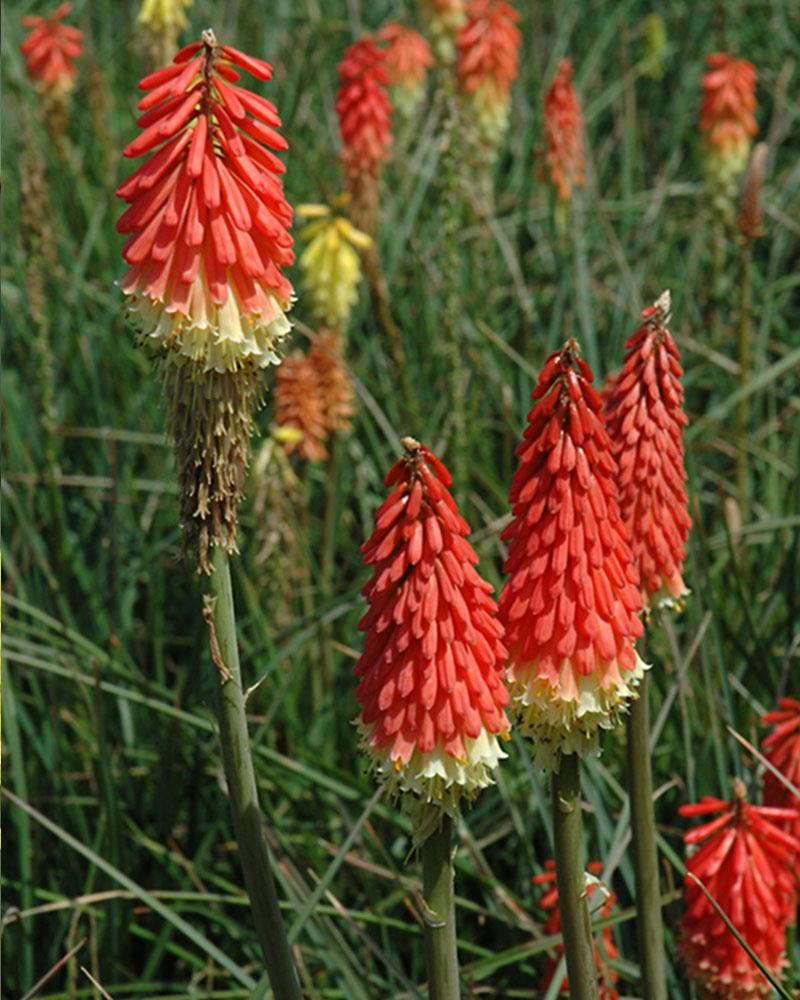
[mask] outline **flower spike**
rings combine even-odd
[[[570,59],[562,59],[544,102],[547,149],[546,159],[558,201],[565,204],[571,200],[574,188],[584,186],[585,132],[582,110],[572,82],[575,72]]]
[[[666,290],[653,306],[642,311],[642,326],[626,342],[626,356],[622,372],[611,380],[603,394],[606,423],[618,469],[617,481],[621,511],[627,527],[633,555],[639,570],[645,608],[678,602],[688,593],[682,575],[686,554],[686,542],[691,524],[687,501],[683,435],[687,420],[683,407],[684,398],[679,350],[667,327],[670,316],[670,295]]]
[[[288,232],[293,214],[284,196],[281,178],[285,168],[272,151],[286,151],[287,144],[277,131],[281,123],[273,103],[237,85],[240,69],[267,80],[272,72],[268,64],[218,44],[209,29],[201,41],[179,52],[171,65],[141,80],[141,135],[126,148],[125,157],[150,156],[116,193],[130,205],[117,224],[118,232],[131,234],[122,254],[131,267],[121,283],[141,328],[157,347],[177,353],[215,372],[234,371],[244,365],[262,367],[279,362],[275,349],[291,328],[287,317],[294,291],[280,269],[293,263],[292,240]]]
[[[613,727],[635,692],[645,666],[633,646],[643,630],[639,615],[642,605],[638,581],[618,503],[615,483],[616,465],[601,413],[601,399],[591,384],[594,378],[573,339],[547,359],[533,396],[535,404],[529,415],[510,496],[514,517],[502,536],[510,545],[505,571],[510,575],[500,597],[499,610],[510,652],[508,670],[513,712],[524,732],[533,738],[536,765],[549,770],[558,768],[560,754],[598,752],[598,729]]]
[[[83,54],[83,34],[79,29],[63,23],[73,9],[71,3],[63,3],[49,16],[27,16],[22,19],[23,26],[32,30],[21,47],[29,77],[45,92],[65,96],[72,90],[77,72],[74,61]]]
[[[140,135],[124,150],[128,158],[148,157],[116,192],[128,205],[116,228],[129,236],[122,253],[130,268],[120,283],[146,342],[156,348],[168,411],[168,426],[175,443],[185,543],[201,571],[212,573],[211,547],[223,547],[228,554],[237,550],[238,508],[246,480],[254,411],[262,399],[264,368],[280,361],[276,349],[291,328],[286,315],[294,290],[280,269],[292,263],[291,212],[280,180],[285,168],[274,152],[287,149],[279,133],[280,119],[274,104],[239,85],[241,70],[267,81],[272,71],[268,63],[218,43],[210,28],[199,41],[179,51],[170,65],[146,76],[139,84]]]
[[[471,107],[479,139],[489,148],[497,150],[508,128],[511,86],[518,76],[519,54],[522,38],[518,25],[520,14],[506,0],[473,0],[467,9],[468,20],[459,33],[458,42],[458,74],[459,90]]]
[[[703,77],[703,101],[700,114],[700,130],[704,138],[704,152],[709,182],[714,190],[717,207],[724,213],[729,213],[736,198],[736,184],[747,163],[753,138],[759,132],[755,117],[757,72],[753,64],[746,60],[736,59],[724,53],[716,53],[706,58],[709,70]]]
[[[784,698],[779,701],[778,709],[765,715],[761,722],[774,727],[772,731],[762,742],[762,750],[766,758],[796,789],[800,790],[800,699]],[[764,778],[764,801],[766,805],[795,810],[796,819],[791,828],[793,835],[800,841],[800,799],[772,771],[766,771]],[[797,876],[797,887],[800,894],[800,870]]]
[[[433,830],[443,812],[455,817],[462,799],[468,801],[492,781],[492,772],[504,755],[496,739],[508,732],[503,668],[506,652],[490,586],[476,572],[477,557],[467,539],[469,530],[448,490],[453,480],[444,465],[423,445],[408,437],[402,441],[405,452],[385,480],[392,493],[377,512],[375,532],[361,549],[374,574],[363,590],[369,609],[358,626],[366,633],[364,650],[355,670],[361,680],[356,695],[362,710],[358,721],[364,750],[371,758],[378,778],[394,792],[403,793],[404,805],[416,816],[415,841],[419,845]]]
[[[434,65],[434,59],[427,41],[420,33],[397,22],[390,22],[379,32],[378,37],[385,47],[385,62],[389,77],[392,103],[399,113],[406,118],[412,118],[424,97],[427,73]]]
[[[685,835],[685,843],[694,852],[687,861],[687,871],[699,879],[767,969],[778,977],[786,964],[786,930],[794,903],[793,869],[800,857],[800,842],[783,829],[795,818],[792,810],[749,805],[744,784],[738,779],[734,780],[732,803],[708,797],[696,804],[682,806],[679,811],[683,817],[716,816]],[[725,924],[697,884],[687,874],[684,890],[685,912],[681,922],[679,948],[690,977],[698,985],[703,999],[719,998],[745,1000],[773,995],[771,986]]]
[[[352,196],[351,217],[358,228],[374,238],[377,227],[380,173],[390,154],[392,143],[391,123],[392,107],[388,92],[389,78],[384,53],[373,39],[366,38],[348,47],[339,66],[340,87],[336,107],[343,144],[342,159],[348,179],[348,187]]]

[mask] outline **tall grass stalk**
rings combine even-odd
[[[454,874],[452,860],[452,819],[445,815],[438,829],[433,832],[424,843],[421,850],[423,873],[423,900],[425,904],[424,925],[425,945],[429,990],[429,1000],[458,1000],[460,994],[454,892]]]
[[[642,982],[642,995],[645,1000],[667,1000],[667,991],[663,931],[651,770],[648,676],[646,672],[640,683],[639,696],[633,703],[627,723],[627,770],[632,832],[632,845],[636,892],[637,932]]]
[[[554,825],[554,845],[559,905],[571,1000],[599,1000],[599,996],[584,875],[580,794],[580,757],[575,754],[562,754],[559,767],[552,776],[552,806]]]
[[[225,774],[243,872],[257,936],[275,997],[281,1000],[303,1000],[279,906],[268,847],[263,830],[245,712],[237,638],[229,559],[222,547],[216,546],[212,556],[213,572],[207,581],[203,613],[208,625],[212,659],[219,674],[218,719]]]
[[[741,389],[746,389],[750,381],[750,351],[751,329],[752,287],[752,240],[744,235],[741,240],[739,291],[738,344],[739,381]],[[747,443],[750,432],[749,427],[749,395],[743,394],[736,407],[737,454],[737,492],[743,525],[748,524],[750,493]]]

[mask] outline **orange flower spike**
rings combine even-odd
[[[795,816],[794,810],[752,806],[747,802],[744,784],[736,778],[732,803],[709,797],[678,809],[683,817],[717,816],[684,836],[686,845],[697,850],[687,859],[687,870],[699,879],[763,963],[778,979],[787,963],[785,954],[786,930],[794,905],[794,869],[800,859],[800,841],[783,829]],[[772,996],[772,988],[716,912],[699,887],[687,876],[684,885],[685,912],[681,922],[679,948],[690,978],[697,983],[703,1000],[724,996],[726,1000],[744,1000]]]
[[[726,212],[737,197],[736,181],[746,167],[753,138],[759,130],[755,118],[757,72],[752,63],[718,52],[706,58],[709,70],[703,77],[703,100],[700,115],[700,130],[704,138],[706,166],[709,179],[717,192],[719,207]]]
[[[46,91],[66,93],[72,89],[77,72],[74,61],[82,55],[84,48],[82,31],[63,22],[71,11],[71,3],[63,3],[49,16],[27,16],[22,19],[23,26],[32,30],[20,49],[25,58],[29,78]]]
[[[583,117],[579,100],[573,86],[574,70],[570,59],[564,59],[560,62],[550,89],[544,99],[545,127],[547,146],[546,158],[557,197],[562,203],[571,201],[574,188],[584,186],[585,132]]]
[[[388,73],[393,105],[404,117],[412,117],[424,97],[427,73],[435,64],[431,50],[427,41],[420,33],[397,22],[391,22],[380,31],[378,37],[385,45],[385,63]]]
[[[388,160],[392,144],[391,123],[392,106],[387,90],[389,79],[385,56],[375,41],[365,38],[348,48],[339,66],[340,87],[336,107],[343,144],[343,160],[346,171],[351,179],[360,174],[367,174],[377,178],[384,163]]]
[[[362,748],[371,756],[377,776],[394,792],[404,793],[404,806],[415,815],[415,841],[420,844],[437,824],[442,811],[455,817],[462,799],[469,801],[492,780],[492,772],[504,755],[496,739],[510,728],[504,709],[509,699],[502,679],[506,650],[490,587],[476,572],[477,557],[467,539],[469,530],[448,490],[452,480],[446,468],[427,448],[410,438],[403,439],[405,454],[392,468],[385,483],[393,491],[377,512],[375,532],[362,548],[365,562],[373,568],[373,575],[362,591],[369,607],[359,626],[365,633],[364,651],[356,667]]]
[[[765,715],[761,722],[774,727],[773,731],[762,741],[762,750],[767,760],[791,782],[796,788],[800,789],[800,701],[792,698],[780,699],[778,710]],[[771,772],[767,771],[764,777],[764,801],[766,805],[794,809],[796,816],[792,829],[792,834],[800,840],[800,799]],[[800,872],[797,884],[800,890]]]
[[[325,444],[328,437],[328,430],[323,403],[319,389],[319,378],[314,359],[296,350],[290,357],[285,358],[277,371],[275,397],[277,425],[282,428],[290,428],[300,432],[299,437],[286,439],[283,446],[288,454],[297,451],[300,456],[310,462],[321,462],[329,458]]]
[[[511,88],[518,75],[519,55],[522,37],[517,25],[520,19],[519,13],[505,0],[473,0],[467,10],[467,21],[459,33],[457,72],[460,92],[472,105],[480,138],[492,147],[498,146],[507,129]]]
[[[285,169],[273,151],[285,151],[288,145],[278,132],[281,122],[273,103],[237,85],[242,70],[263,81],[272,78],[269,64],[216,42],[212,31],[205,31],[201,42],[188,46],[176,55],[173,64],[142,79],[140,89],[146,92],[139,104],[141,135],[124,150],[128,158],[150,154],[148,159],[116,192],[130,206],[116,225],[119,232],[131,235],[122,253],[130,267],[121,284],[143,329],[156,344],[202,364],[206,370],[233,371],[246,364],[262,368],[280,361],[274,349],[290,329],[286,313],[292,304],[293,288],[280,269],[292,264],[291,210],[284,195],[281,177]]]
[[[642,324],[626,343],[626,356],[622,372],[611,380],[603,394],[606,424],[618,468],[617,482],[620,506],[641,580],[645,608],[678,602],[688,593],[682,575],[686,554],[686,542],[691,524],[688,508],[683,434],[687,421],[683,406],[682,370],[679,351],[668,329],[670,306],[669,292],[665,292],[654,305],[642,312]]]
[[[578,344],[572,339],[548,358],[533,395],[535,404],[529,415],[510,496],[514,517],[501,537],[510,544],[505,570],[509,575],[498,604],[510,651],[508,672],[513,712],[524,732],[534,739],[535,764],[549,770],[557,768],[560,754],[598,752],[598,729],[612,728],[633,697],[645,666],[633,646],[644,630],[639,617],[642,605],[638,576],[617,502],[616,465],[602,417],[600,397],[591,385],[593,374],[580,358]]]
[[[620,954],[614,941],[612,929],[606,926],[600,933],[603,945],[602,951],[596,938],[594,944],[594,955],[598,978],[599,1000],[620,1000],[616,985],[620,976],[608,963],[617,959]],[[559,908],[559,896],[556,880],[555,862],[549,859],[545,864],[545,872],[533,877],[532,882],[536,885],[549,887],[539,902],[539,906],[549,914],[543,928],[546,936],[561,934],[561,916]],[[586,888],[590,913],[600,910],[599,916],[604,918],[610,916],[616,901],[616,894],[605,890],[606,900],[597,908],[591,901],[600,884],[595,878],[588,878]],[[549,989],[564,951],[563,944],[557,946],[555,957],[548,959],[545,975],[538,989],[543,997]],[[603,871],[602,862],[593,862],[588,865],[588,872],[596,876]],[[560,988],[560,995],[569,997],[569,983],[566,975]]]
[[[700,115],[700,130],[705,136],[709,146],[723,155],[737,158],[744,168],[752,138],[759,132],[754,113],[757,107],[756,94],[757,72],[755,66],[747,60],[740,60],[719,52],[706,58],[709,70],[702,78],[704,95]]]

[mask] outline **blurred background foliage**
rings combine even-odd
[[[403,435],[412,433],[449,462],[485,575],[500,585],[507,492],[533,383],[544,358],[568,336],[578,336],[599,380],[617,368],[641,309],[668,287],[686,372],[690,501],[694,524],[686,577],[693,593],[683,614],[654,623],[648,638],[658,739],[654,762],[665,885],[680,887],[680,803],[707,794],[727,795],[737,773],[758,796],[758,767],[726,730],[730,726],[757,743],[760,714],[798,686],[800,490],[800,135],[797,106],[800,8],[787,2],[520,2],[524,42],[507,143],[496,165],[494,210],[483,218],[470,206],[471,164],[456,170],[465,202],[449,258],[440,126],[444,109],[434,87],[418,120],[400,132],[383,187],[380,246],[407,363],[399,373],[364,290],[345,347],[359,397],[354,426],[324,465],[276,460],[267,450],[254,465],[235,576],[243,652],[258,776],[275,841],[276,872],[309,998],[419,997],[425,974],[408,823],[377,796],[356,750],[353,670],[365,572],[358,555]],[[211,710],[213,683],[195,577],[181,562],[173,468],[153,366],[135,342],[114,283],[122,274],[114,189],[130,171],[120,152],[135,133],[136,83],[149,68],[136,27],[136,4],[116,0],[78,1],[71,20],[88,35],[65,142],[59,151],[48,139],[20,55],[21,17],[40,6],[7,2],[2,12],[3,105],[3,707],[4,801],[3,995],[20,997],[72,947],[83,945],[37,995],[50,998],[98,996],[81,964],[116,998],[266,996],[230,828]],[[552,853],[546,786],[516,737],[497,781],[460,825],[457,861],[461,957],[471,997],[539,997],[542,916],[531,880]],[[278,104],[288,140],[286,190],[292,204],[332,199],[342,188],[335,112],[336,64],[350,41],[394,18],[415,19],[414,5],[371,0],[276,0],[270,4],[197,0],[185,41],[211,23],[219,37],[274,63],[275,80],[257,88]],[[740,249],[728,239],[722,268],[713,273],[714,218],[703,180],[696,132],[704,58],[718,49],[746,58],[758,66],[758,127],[772,149],[764,196],[764,236],[754,247],[749,427],[744,437],[735,428]],[[637,996],[622,736],[612,732],[584,775],[589,851],[618,895],[621,993]],[[588,183],[563,234],[554,227],[552,196],[541,176],[542,99],[560,57],[574,62],[589,136]],[[646,16],[662,16],[667,40],[658,59],[647,48]],[[294,343],[306,344],[311,316],[299,292]],[[274,450],[268,397],[255,447]],[[738,449],[746,450],[750,480],[744,496],[734,475]],[[670,940],[672,996],[688,997]],[[455,326],[441,320],[454,288],[458,295]],[[672,902],[665,915],[674,929],[681,904]]]

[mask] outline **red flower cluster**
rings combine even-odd
[[[517,25],[520,19],[518,12],[504,0],[472,0],[467,11],[467,21],[458,35],[458,60],[457,67],[459,87],[462,94],[471,99],[479,129],[488,140],[499,141],[507,125],[511,86],[518,76],[519,53],[522,37]]]
[[[748,152],[752,138],[757,134],[758,129],[754,115],[756,107],[756,68],[749,61],[736,59],[726,54],[718,53],[707,57],[708,71],[702,79],[704,93],[700,116],[700,129],[706,136],[709,146],[723,155],[741,157],[742,150]]]
[[[25,58],[29,77],[45,90],[66,93],[72,88],[77,71],[73,61],[83,54],[83,36],[81,30],[62,23],[71,11],[72,3],[63,3],[49,16],[27,16],[22,19],[23,26],[32,30],[20,49]]]
[[[363,653],[355,670],[361,681],[356,694],[363,711],[359,720],[365,749],[372,757],[379,776],[397,791],[416,793],[423,804],[431,804],[454,815],[461,798],[470,799],[491,781],[491,772],[503,755],[496,738],[509,730],[504,708],[509,699],[502,679],[506,652],[490,586],[476,572],[477,557],[467,539],[469,530],[448,490],[453,480],[444,465],[424,446],[409,438],[403,439],[406,454],[394,465],[385,482],[393,491],[377,512],[375,532],[362,548],[365,562],[373,568],[373,576],[362,591],[370,607],[359,626],[366,634]]]
[[[420,33],[397,22],[391,22],[382,29],[377,37],[385,44],[385,62],[392,91],[392,99],[394,106],[408,116],[413,113],[424,95],[425,85],[428,70],[434,66],[434,60],[428,42]]]
[[[281,124],[274,104],[237,85],[241,69],[266,82],[273,75],[270,65],[228,46],[218,46],[211,31],[177,54],[171,66],[147,76],[139,85],[147,95],[139,102],[141,135],[124,150],[127,157],[151,156],[116,192],[131,205],[116,225],[119,232],[131,234],[122,254],[131,267],[121,283],[148,334],[160,344],[217,371],[234,370],[246,360],[261,367],[279,361],[273,348],[290,327],[284,314],[292,302],[292,287],[279,269],[293,263],[292,239],[287,231],[293,219],[280,179],[285,167],[271,150],[284,151],[288,145],[276,130]]]
[[[603,945],[595,938],[594,945],[594,955],[597,972],[600,1000],[620,1000],[616,985],[619,975],[608,963],[618,958],[620,953],[614,941],[612,929],[608,927],[598,933]],[[532,878],[534,885],[545,885],[550,887],[539,901],[539,906],[549,914],[543,930],[547,936],[561,933],[561,919],[554,861],[549,860],[544,863],[546,871]],[[547,969],[538,989],[543,997],[549,989],[564,951],[563,945],[558,945],[555,957],[548,959]],[[599,908],[601,917],[611,916],[616,900],[616,893],[610,892]],[[595,912],[591,902],[600,884],[595,879],[587,882],[587,893],[590,911]],[[587,870],[595,876],[603,870],[602,862],[591,862]],[[569,984],[566,975],[559,991],[562,996],[569,996]]]
[[[512,484],[513,520],[501,536],[510,544],[505,570],[510,575],[499,600],[500,612],[510,650],[509,675],[513,703],[524,729],[534,738],[537,762],[546,767],[557,767],[559,753],[595,751],[599,728],[611,728],[634,693],[644,667],[633,646],[643,630],[639,615],[642,605],[637,576],[617,502],[616,465],[601,413],[602,401],[592,386],[593,376],[573,340],[548,358],[532,397],[535,401],[518,453],[520,463]]]
[[[580,103],[573,87],[574,70],[570,59],[564,59],[560,62],[550,89],[544,99],[545,127],[547,146],[547,162],[558,199],[567,203],[572,197],[573,188],[584,186],[585,129]]]
[[[800,701],[790,698],[785,698],[780,701],[778,710],[765,715],[762,720],[765,724],[774,726],[773,731],[762,741],[762,748],[767,760],[791,782],[796,788],[800,789]],[[766,805],[794,809],[797,817],[792,827],[792,834],[800,840],[800,800],[772,772],[767,771],[764,778],[764,800]],[[798,872],[797,885],[800,891],[800,872]]]
[[[391,104],[387,90],[389,75],[384,54],[374,40],[363,39],[348,48],[339,66],[340,87],[336,107],[343,143],[343,159],[346,170],[351,179],[365,173],[376,178],[382,166],[388,159],[392,143],[391,124]]]
[[[669,292],[665,292],[654,305],[642,312],[642,326],[626,342],[626,356],[622,372],[610,381],[603,395],[606,423],[618,467],[617,481],[621,511],[627,527],[634,558],[639,570],[645,606],[650,607],[678,600],[688,593],[682,577],[686,541],[691,524],[687,502],[683,434],[687,421],[683,408],[684,394],[680,379],[683,373],[678,349],[668,329],[670,303]]]
[[[747,802],[743,782],[734,781],[734,800],[730,803],[709,796],[697,804],[681,806],[680,814],[689,817],[716,815],[714,819],[687,833],[684,839],[687,846],[701,845],[687,861],[687,871],[696,875],[767,969],[779,977],[785,963],[786,930],[794,903],[793,871],[800,855],[800,842],[782,828],[796,817],[794,810],[752,806]],[[685,911],[681,924],[680,950],[690,977],[697,983],[703,1000],[720,997],[726,1000],[744,1000],[772,995],[770,985],[711,905],[699,886],[687,875],[684,891]]]

